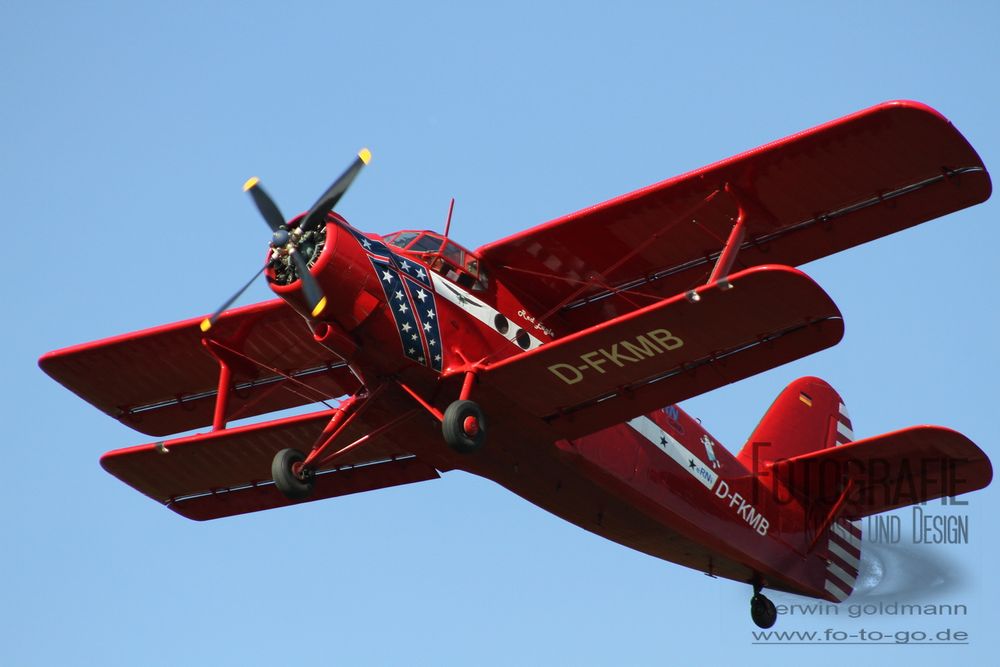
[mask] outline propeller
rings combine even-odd
[[[371,152],[365,147],[358,154],[356,159],[313,205],[301,219],[297,227],[290,228],[279,208],[263,188],[258,177],[253,177],[246,181],[243,188],[249,195],[272,232],[271,249],[271,259],[255,273],[253,277],[209,317],[201,321],[200,328],[202,332],[207,332],[217,320],[250,286],[264,270],[274,262],[276,258],[286,254],[290,259],[302,284],[305,297],[312,317],[318,317],[326,307],[327,300],[316,280],[309,271],[308,262],[298,248],[298,244],[308,232],[317,230],[326,216],[336,205],[365,165],[371,161]]]
[[[308,232],[319,226],[325,217],[326,213],[333,209],[350,186],[362,168],[371,161],[371,153],[367,148],[363,148],[358,154],[356,159],[316,202],[302,220],[299,227]]]

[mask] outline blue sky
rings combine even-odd
[[[269,237],[239,185],[257,174],[287,212],[306,208],[364,145],[375,158],[338,209],[354,224],[370,231],[443,227],[449,197],[457,197],[452,235],[471,247],[887,99],[912,98],[933,105],[958,125],[990,168],[1000,163],[995,3],[709,3],[443,4],[6,2],[0,5],[0,185],[8,232],[3,343],[7,472],[0,493],[3,532],[0,664],[276,664],[299,658],[324,664],[661,664],[806,660],[815,665],[904,660],[916,665],[980,657],[996,646],[995,490],[980,492],[952,511],[969,515],[970,545],[910,546],[891,574],[927,581],[927,567],[943,570],[950,585],[921,593],[925,602],[968,604],[968,615],[957,618],[780,619],[784,628],[965,629],[969,646],[752,646],[745,588],[630,551],[562,522],[486,481],[455,472],[437,481],[206,524],[184,521],[103,473],[97,461],[103,451],[146,441],[48,380],[36,367],[37,356],[51,349],[209,312],[256,269]],[[685,403],[730,450],[738,448],[781,387],[802,374],[824,377],[844,395],[860,437],[924,422],[952,426],[995,454],[998,303],[993,290],[998,208],[994,201],[804,267],[841,306],[848,333],[838,347]],[[259,282],[243,302],[270,297]]]

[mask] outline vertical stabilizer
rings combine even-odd
[[[852,424],[845,404],[837,392],[826,381],[813,377],[803,377],[789,384],[775,400],[737,456],[743,466],[759,475],[770,463],[849,443],[854,439]],[[846,599],[853,590],[860,566],[862,533],[860,522],[840,517],[830,522],[825,531],[814,543],[814,551],[823,558],[814,574],[827,593],[838,602]],[[830,508],[828,503],[817,503],[806,510],[817,526],[822,525]]]

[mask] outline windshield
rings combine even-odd
[[[416,254],[437,273],[454,282],[467,288],[478,291],[485,290],[488,285],[486,273],[481,268],[477,257],[463,247],[435,232],[423,231],[399,231],[384,237],[385,242],[408,253]]]

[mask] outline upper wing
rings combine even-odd
[[[285,506],[296,502],[287,499],[271,482],[270,464],[275,454],[286,446],[308,451],[337,410],[333,409],[284,419],[217,431],[108,452],[101,459],[102,467],[125,483],[187,518],[205,520]],[[436,478],[440,476],[432,465],[417,458],[389,436],[381,434],[336,461],[336,465],[318,472],[310,501]],[[345,443],[370,432],[387,418],[376,411],[368,411],[351,425],[343,435]],[[408,421],[410,429],[420,428],[423,421]]]
[[[888,102],[569,215],[480,248],[477,252],[496,277],[526,303],[549,315],[546,324],[565,333],[585,328],[705,282],[742,205],[746,213],[747,233],[733,270],[766,263],[795,266],[854,246],[988,199],[992,186],[982,161],[962,135],[938,112],[915,102]]]
[[[988,458],[972,441],[958,432],[940,426],[917,426],[776,462],[771,467],[771,474],[803,501],[816,502],[826,506],[834,506],[849,480],[852,486],[847,490],[841,511],[843,518],[854,519],[947,496],[952,497],[983,488],[992,480],[992,467]]]
[[[570,438],[596,431],[749,376],[836,344],[844,333],[839,311],[827,294],[806,275],[789,267],[761,266],[732,275],[727,283],[705,286],[493,364],[478,373],[481,388],[498,392],[517,407],[523,420],[524,414],[546,421],[560,438]]]
[[[46,373],[85,400],[130,427],[148,435],[159,436],[211,425],[219,383],[220,365],[202,342],[207,339],[223,345],[215,351],[227,359],[234,391],[230,392],[227,420],[233,420],[353,393],[360,384],[339,358],[315,341],[305,321],[281,300],[273,300],[225,312],[206,337],[199,328],[200,317],[51,352],[41,357],[38,364]]]

